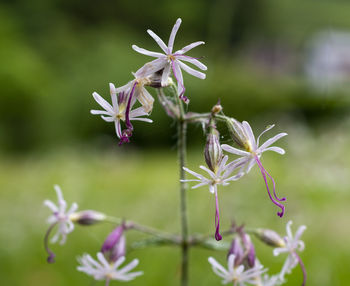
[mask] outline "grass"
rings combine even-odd
[[[76,271],[76,256],[86,252],[93,254],[98,251],[105,237],[114,228],[110,223],[87,227],[77,226],[64,247],[57,245],[52,246],[57,255],[57,264],[47,265],[42,241],[47,227],[45,220],[49,212],[42,204],[44,199],[56,200],[53,185],[60,184],[68,203],[77,202],[80,209],[94,209],[119,217],[123,217],[171,232],[179,232],[178,190],[176,156],[175,150],[154,151],[146,153],[126,147],[112,151],[98,152],[81,148],[61,150],[46,154],[35,154],[18,157],[0,156],[0,212],[1,216],[0,241],[0,264],[2,284],[34,286],[47,285],[104,285],[101,281],[95,284],[91,278]],[[350,234],[348,208],[350,179],[348,178],[350,153],[347,147],[350,143],[350,136],[343,136],[337,129],[329,130],[321,136],[312,136],[303,128],[288,129],[289,136],[282,144],[288,151],[284,157],[271,153],[266,153],[263,159],[264,165],[276,179],[279,194],[287,196],[287,213],[283,219],[276,217],[277,210],[267,197],[263,182],[257,168],[239,181],[221,189],[219,196],[223,229],[228,227],[232,219],[252,227],[256,226],[275,229],[284,235],[286,222],[291,218],[294,222],[294,229],[301,224],[306,224],[308,228],[303,237],[307,249],[301,254],[308,271],[308,285],[347,285],[350,278],[348,267],[350,256],[349,238]],[[139,268],[146,274],[127,285],[179,285],[180,250],[173,247],[163,247],[130,251],[127,261],[137,256],[140,260]],[[188,191],[189,220],[191,232],[214,233],[214,198],[206,188]],[[195,248],[191,252],[190,267],[191,285],[221,285],[220,280],[212,272],[207,261],[209,255],[224,263],[226,253]],[[272,257],[272,249],[254,239],[259,260],[273,272],[278,272],[284,259]],[[203,163],[201,150],[190,150],[189,167],[195,170]],[[288,285],[300,285],[301,271],[297,267],[288,278]],[[141,237],[138,233],[132,232],[127,234],[129,243]]]

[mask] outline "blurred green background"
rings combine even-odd
[[[219,192],[223,226],[228,227],[232,218],[249,226],[272,228],[284,235],[286,222],[292,218],[295,228],[302,223],[309,226],[303,238],[307,248],[302,255],[309,274],[308,285],[348,285],[350,253],[349,179],[350,137],[349,97],[350,55],[350,2],[342,0],[224,0],[132,1],[2,0],[0,4],[0,210],[1,216],[0,241],[0,279],[3,285],[95,285],[89,277],[76,271],[76,256],[86,252],[95,253],[113,226],[100,225],[87,228],[79,227],[70,235],[64,247],[53,245],[58,256],[56,265],[46,265],[42,242],[46,229],[45,220],[50,212],[41,205],[44,199],[56,200],[53,185],[60,184],[68,202],[76,201],[82,209],[95,209],[174,232],[179,231],[175,126],[156,101],[151,117],[155,123],[136,123],[134,135],[129,145],[119,147],[113,126],[90,114],[89,110],[98,108],[91,95],[94,90],[108,99],[108,82],[121,86],[132,78],[131,73],[151,59],[132,51],[132,43],[156,52],[159,48],[145,30],[150,28],[166,41],[177,17],[184,20],[176,38],[175,49],[202,39],[207,43],[191,51],[190,55],[198,57],[208,66],[207,79],[203,81],[184,74],[190,111],[206,112],[220,98],[226,114],[241,120],[248,120],[257,133],[273,122],[278,126],[269,134],[285,131],[289,134],[279,145],[287,149],[287,154],[282,157],[274,153],[267,153],[263,160],[265,166],[276,179],[279,193],[288,197],[286,218],[279,219],[274,208],[266,196],[263,182],[256,167],[245,177]],[[139,256],[145,275],[128,284],[133,285],[179,285],[179,249],[164,247],[132,251],[128,259]],[[213,232],[214,199],[205,188],[188,192],[191,232]],[[210,255],[224,263],[225,253],[194,249],[191,253],[191,285],[220,285],[220,280],[211,271],[206,258]],[[202,152],[205,140],[200,125],[189,129],[189,167],[195,170],[204,163]],[[284,260],[273,258],[271,249],[255,241],[260,261],[273,272],[278,272]],[[288,278],[288,285],[300,285],[301,271],[297,268]],[[132,232],[127,239],[134,242],[139,236]],[[223,131],[223,141],[228,143],[228,135]]]

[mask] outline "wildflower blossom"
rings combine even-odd
[[[131,120],[135,120],[148,122],[152,123],[153,121],[148,118],[144,118],[140,117],[148,115],[144,107],[140,107],[133,110],[130,110],[136,101],[135,97],[128,97],[128,94],[123,93],[119,93],[117,98],[117,92],[115,86],[110,82],[110,90],[112,105],[111,105],[98,94],[94,91],[93,96],[96,101],[104,110],[91,110],[91,113],[95,115],[101,115],[102,119],[108,122],[114,122],[117,136],[121,139],[120,144],[127,142],[129,142],[129,138],[132,134],[133,127],[130,122]],[[126,121],[127,129],[122,131],[121,121]],[[136,85],[133,85],[133,91],[136,87]],[[128,114],[125,112],[128,111]]]
[[[179,18],[176,22],[169,37],[168,46],[151,30],[147,30],[148,34],[154,39],[163,51],[164,54],[157,52],[152,52],[139,47],[135,45],[131,47],[138,52],[145,55],[157,58],[141,67],[136,73],[136,76],[142,75],[150,75],[158,71],[163,70],[161,83],[164,87],[172,69],[172,72],[178,84],[178,96],[186,102],[189,100],[184,96],[185,90],[184,83],[181,69],[192,75],[201,79],[205,79],[206,75],[188,66],[184,61],[192,64],[202,70],[207,70],[207,67],[195,58],[183,55],[188,51],[204,43],[203,41],[199,41],[192,43],[173,53],[173,47],[176,34],[180,26],[182,20]]]
[[[77,268],[77,270],[85,273],[91,276],[96,280],[106,280],[106,285],[109,285],[110,280],[128,281],[132,280],[138,276],[142,275],[143,273],[142,271],[134,272],[129,272],[132,270],[139,264],[139,260],[135,259],[125,266],[121,268],[119,267],[125,262],[125,256],[119,257],[116,261],[112,262],[108,262],[104,256],[100,251],[97,255],[97,260],[93,259],[89,254],[85,254],[77,260],[81,264]]]
[[[222,238],[219,232],[220,225],[219,208],[218,200],[217,187],[219,185],[228,186],[230,181],[234,181],[239,179],[242,175],[241,173],[231,176],[232,172],[236,169],[236,164],[226,164],[229,156],[224,156],[220,162],[216,171],[213,171],[204,166],[200,166],[200,168],[208,173],[209,178],[204,177],[204,176],[189,169],[185,167],[182,169],[198,178],[196,179],[182,180],[182,182],[189,182],[194,181],[200,183],[191,188],[194,189],[205,185],[209,185],[209,191],[215,195],[216,206],[215,219],[216,230],[215,235],[216,240],[221,240]]]
[[[81,265],[77,267],[78,270],[84,272],[89,275],[94,277],[97,280],[106,280],[106,285],[109,285],[110,280],[129,281],[144,273],[142,272],[135,272],[131,273],[129,272],[137,266],[139,262],[138,259],[135,259],[127,265],[120,269],[118,269],[125,260],[126,246],[126,242],[124,234],[125,227],[124,223],[114,229],[107,237],[102,245],[101,250],[97,255],[98,261],[94,260],[90,255],[86,254],[77,259]]]
[[[242,157],[233,161],[240,166],[243,173],[248,173],[255,164],[257,164],[261,172],[267,188],[268,194],[272,202],[280,208],[281,208],[281,212],[277,212],[278,216],[282,217],[284,213],[285,207],[280,202],[285,200],[285,198],[278,198],[276,192],[275,186],[275,182],[271,175],[268,173],[261,163],[260,158],[263,152],[268,151],[273,151],[282,155],[285,153],[285,150],[279,147],[271,146],[274,142],[287,135],[287,133],[280,133],[269,139],[259,147],[259,142],[260,138],[264,133],[268,131],[274,127],[274,125],[270,126],[261,133],[256,140],[251,127],[248,122],[244,121],[241,123],[236,120],[232,121],[234,131],[233,132],[235,141],[243,150],[238,149],[233,147],[226,144],[221,145],[222,149],[227,152],[241,156]],[[273,186],[273,197],[271,194],[267,180],[267,176],[271,179]]]
[[[297,252],[303,251],[305,247],[304,242],[300,238],[303,233],[306,229],[305,225],[300,226],[297,231],[294,238],[291,229],[292,221],[289,221],[286,226],[286,230],[287,234],[284,238],[285,245],[274,249],[273,252],[274,255],[277,256],[282,253],[289,253],[287,258],[279,275],[282,280],[286,273],[290,273],[293,268],[299,263],[303,273],[303,286],[306,282],[306,271],[303,263],[300,257]]]
[[[223,278],[222,283],[224,284],[233,283],[234,286],[243,286],[249,284],[258,285],[259,281],[257,279],[260,275],[266,271],[261,264],[257,264],[257,265],[249,269],[245,270],[244,265],[235,266],[235,260],[236,258],[234,254],[230,254],[227,260],[227,269],[226,269],[212,257],[207,258],[210,263],[215,274],[222,278]]]
[[[74,202],[68,211],[66,212],[67,204],[63,197],[62,192],[59,186],[55,184],[54,188],[56,192],[58,200],[58,205],[49,200],[44,200],[44,205],[48,207],[52,211],[52,215],[48,219],[48,223],[50,223],[50,226],[45,236],[45,248],[49,255],[48,259],[47,259],[49,263],[55,262],[54,261],[55,254],[49,249],[48,244],[48,239],[51,232],[56,225],[58,225],[58,229],[55,235],[51,239],[51,243],[56,243],[60,238],[60,245],[64,244],[66,241],[67,235],[74,230],[74,225],[72,221],[72,216],[77,209],[78,209],[78,205]]]

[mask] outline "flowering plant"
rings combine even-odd
[[[100,222],[107,221],[115,223],[116,227],[106,238],[97,254],[97,261],[88,254],[83,254],[78,260],[77,270],[83,272],[97,280],[104,280],[107,286],[113,280],[128,281],[142,275],[142,271],[131,272],[139,263],[138,258],[121,267],[127,258],[126,247],[126,235],[129,230],[134,230],[154,236],[153,244],[169,243],[181,247],[181,286],[188,286],[188,272],[189,264],[188,255],[190,247],[203,246],[215,249],[227,249],[227,269],[212,257],[207,258],[213,270],[222,280],[223,284],[232,283],[236,285],[282,285],[286,280],[285,276],[297,265],[301,266],[303,273],[303,286],[306,282],[306,270],[298,253],[304,249],[304,243],[299,239],[306,227],[300,226],[294,238],[291,231],[291,221],[287,223],[287,236],[283,238],[271,229],[249,228],[233,224],[231,228],[225,231],[220,230],[219,200],[218,195],[221,186],[228,186],[250,172],[254,165],[258,166],[263,177],[269,198],[280,210],[277,214],[282,218],[285,212],[284,197],[278,198],[275,181],[263,166],[261,159],[264,151],[273,151],[282,155],[286,152],[283,148],[271,145],[288,134],[280,133],[260,144],[260,138],[266,132],[272,129],[273,124],[266,128],[256,139],[250,124],[246,121],[240,122],[234,118],[224,114],[223,108],[219,102],[207,113],[185,112],[185,104],[189,105],[189,100],[186,96],[182,70],[200,79],[205,79],[205,74],[185,64],[189,63],[204,71],[208,68],[196,58],[184,54],[205,42],[201,41],[194,42],[175,52],[173,50],[175,37],[182,21],[178,18],[172,30],[167,46],[152,30],[146,30],[164,52],[162,53],[149,51],[135,45],[131,46],[135,51],[157,59],[146,63],[133,75],[134,79],[119,88],[110,82],[111,104],[94,91],[93,98],[104,110],[91,110],[92,114],[101,116],[103,120],[114,123],[119,145],[129,142],[134,130],[131,121],[137,120],[152,123],[150,116],[153,108],[154,98],[145,87],[152,87],[156,89],[158,99],[167,114],[177,122],[180,178],[181,226],[181,234],[169,234],[135,222],[112,217],[93,210],[77,211],[78,206],[74,203],[70,209],[66,212],[66,203],[58,186],[54,186],[58,197],[58,206],[47,200],[43,203],[53,212],[49,219],[50,226],[45,236],[45,248],[49,255],[48,262],[53,263],[55,255],[48,246],[51,232],[57,225],[58,230],[51,240],[52,244],[60,240],[60,244],[64,244],[68,234],[74,230],[74,223],[88,226]],[[206,186],[215,197],[215,235],[189,235],[186,195],[188,182],[196,182],[192,189]],[[187,125],[197,123],[202,125],[206,135],[204,158],[207,166],[199,166],[205,175],[186,168],[186,147]],[[252,235],[267,245],[274,247],[273,254],[276,256],[283,253],[289,253],[280,273],[270,276],[256,255]],[[231,144],[220,144],[219,122],[223,123],[232,140]],[[230,247],[222,242],[214,244],[210,242],[214,239],[219,241],[226,237],[231,238]],[[232,160],[223,151],[238,156]],[[194,177],[187,180],[186,173]]]

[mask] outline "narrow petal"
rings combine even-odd
[[[121,269],[120,269],[119,273],[122,274],[123,274],[130,271],[134,268],[139,264],[139,260],[138,259],[134,259],[134,260]]]
[[[98,110],[90,110],[90,113],[94,115],[102,115],[100,114],[105,115],[109,115],[110,117],[110,113],[106,111]]]
[[[104,253],[99,252],[98,254],[97,252],[97,257],[98,259],[102,264],[103,265],[107,268],[109,268],[109,264],[103,254]]]
[[[112,117],[108,116],[109,117],[103,116],[101,116],[102,119],[107,122],[112,122],[116,120]]]
[[[201,79],[205,79],[206,77],[206,75],[205,74],[194,69],[190,67],[184,63],[178,60],[177,61],[182,69],[188,73],[196,77]]]
[[[182,168],[187,172],[200,179],[205,179],[205,178],[204,176],[189,169],[185,167]]]
[[[122,134],[120,120],[115,120],[115,127],[116,133],[119,139],[121,138]]]
[[[149,35],[153,38],[164,52],[166,54],[168,54],[168,48],[165,44],[160,38],[159,36],[155,34],[152,30],[148,29],[147,31]]]
[[[179,59],[180,59],[180,60],[188,62],[196,66],[202,70],[207,70],[207,67],[198,60],[192,57],[187,56],[183,55],[179,55],[175,57]]]
[[[153,52],[139,47],[135,45],[132,45],[132,47],[136,52],[149,56],[158,58],[159,57],[163,56],[163,54],[157,52]]]
[[[261,152],[262,151],[281,138],[287,135],[287,133],[280,133],[275,136],[269,139],[258,148]]]
[[[114,112],[112,107],[106,100],[101,97],[98,93],[94,92],[93,95],[94,98],[97,103],[107,111],[111,114],[115,113]]]
[[[178,94],[180,97],[184,94],[185,90],[182,73],[179,64],[178,65],[177,61],[172,61],[172,68],[174,76],[178,84]]]
[[[200,45],[205,44],[205,42],[203,41],[198,41],[193,43],[192,43],[184,47],[180,50],[176,51],[175,55],[176,54],[183,54],[192,49]]]
[[[241,156],[250,156],[250,153],[242,150],[238,149],[226,144],[222,144],[221,146],[224,151],[234,154]]]
[[[161,84],[162,86],[166,86],[167,81],[169,77],[171,69],[171,66],[169,62],[167,65],[165,65],[162,75]]]
[[[145,112],[143,108],[144,107],[139,107],[131,111],[130,112],[130,118],[133,117],[133,118],[141,116],[146,116],[149,114]]]
[[[228,273],[228,271],[219,263],[212,257],[210,257],[209,256],[208,261],[212,266],[212,267],[217,269],[221,271],[223,275],[224,274],[227,275]]]
[[[45,200],[44,203],[44,205],[48,207],[53,212],[58,212],[58,208],[53,202],[49,200]]]
[[[258,149],[257,148],[256,142],[254,134],[250,125],[247,121],[243,121],[242,124],[244,130],[249,139],[250,143],[251,142],[253,149],[254,150]]]
[[[273,151],[282,155],[286,154],[285,153],[285,150],[279,147],[273,146],[271,147],[266,148],[261,152],[269,151]]]
[[[164,68],[168,63],[167,59],[163,57],[162,58],[158,58],[152,61],[147,63],[143,66],[137,71],[136,70],[135,76],[138,78],[146,77]]]
[[[168,47],[168,52],[169,54],[172,53],[175,37],[180,26],[182,21],[181,18],[178,18],[174,26],[173,27],[172,31],[169,38]]]

